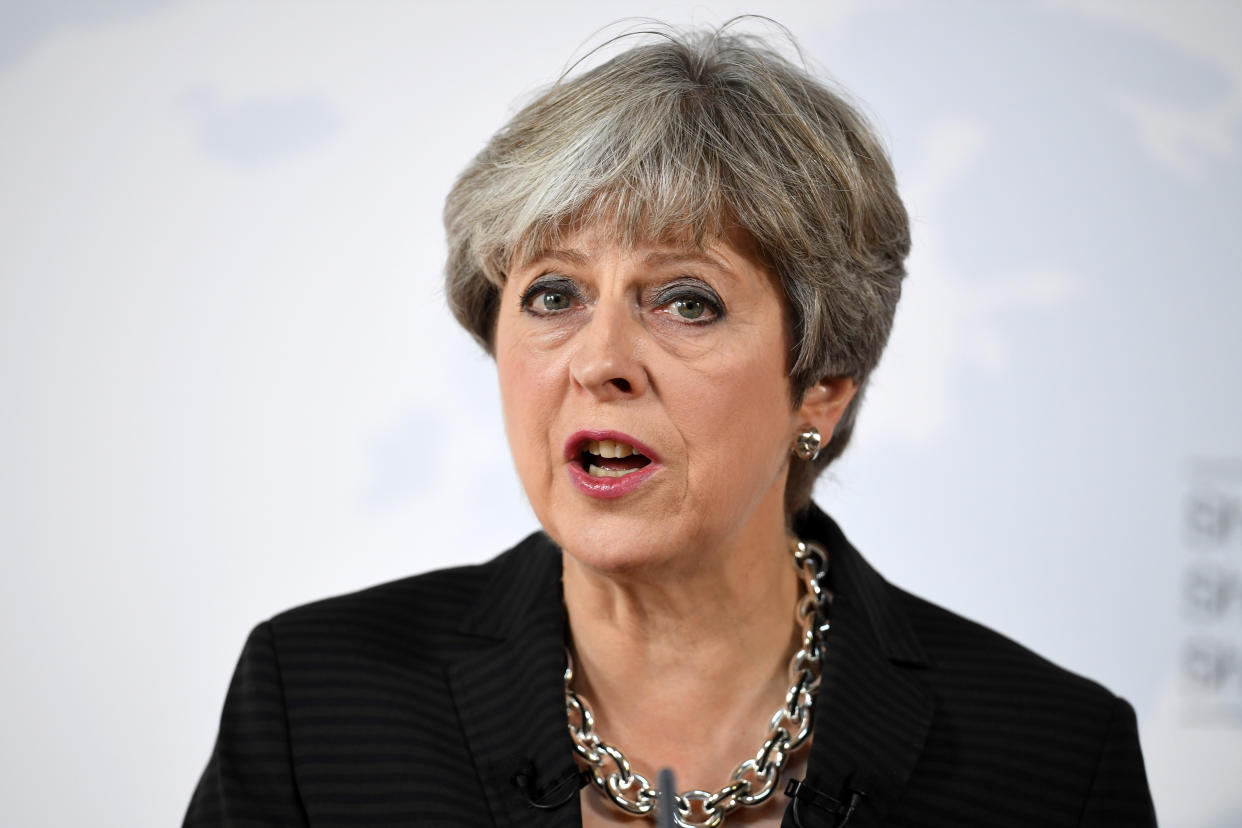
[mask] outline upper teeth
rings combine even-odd
[[[592,440],[587,442],[587,452],[605,458],[624,458],[634,454],[642,454],[638,450],[625,443],[613,440],[604,440],[596,441]]]

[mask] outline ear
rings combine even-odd
[[[824,379],[807,389],[797,412],[799,418],[798,429],[810,424],[819,432],[824,446],[829,442],[838,423],[858,389],[857,381],[847,377],[831,377]]]

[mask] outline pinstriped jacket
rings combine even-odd
[[[291,610],[259,625],[248,639],[227,695],[217,742],[188,809],[185,826],[581,826],[576,771],[567,730],[562,685],[564,627],[560,551],[538,532],[488,563],[424,574]],[[1132,708],[1099,685],[1059,668],[994,632],[889,585],[850,545],[833,521],[813,506],[797,530],[829,550],[832,621],[805,782],[787,807],[782,828],[826,828],[843,824],[846,801],[858,803],[847,823],[851,826],[1147,826],[1155,824]]]

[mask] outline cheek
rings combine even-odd
[[[696,392],[687,402],[689,424],[697,424],[687,436],[695,441],[704,456],[712,458],[710,468],[778,468],[784,465],[791,414],[788,380],[783,372],[780,348],[752,349],[743,359],[721,361],[720,370],[695,382]]]
[[[530,487],[537,469],[548,469],[551,427],[558,407],[559,387],[554,366],[549,364],[548,356],[511,342],[506,348],[499,337],[496,359],[505,429],[518,472],[524,484]]]

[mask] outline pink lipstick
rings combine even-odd
[[[571,482],[578,490],[591,497],[603,499],[618,498],[636,489],[662,467],[653,450],[625,433],[611,430],[582,430],[571,435],[565,443],[565,457]]]

